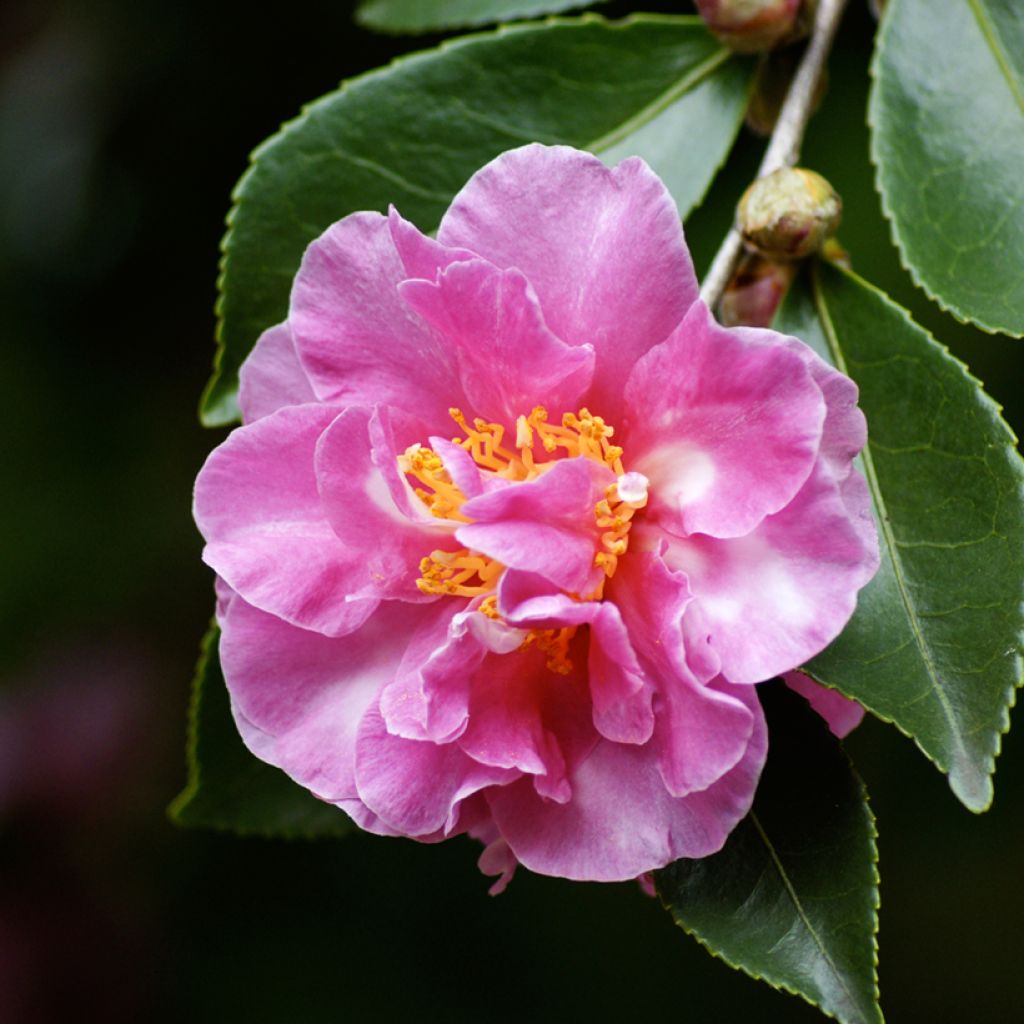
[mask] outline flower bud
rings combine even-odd
[[[782,168],[755,181],[746,191],[740,201],[738,212],[738,225],[745,242],[763,255],[777,259],[801,259],[818,250],[826,239],[836,230],[840,221],[842,205],[840,198],[825,178],[815,172],[800,168]]]
[[[769,49],[793,32],[801,0],[696,0],[698,11],[713,34],[734,51],[747,53]]]
[[[779,306],[795,276],[798,266],[794,261],[779,262],[767,259],[755,253],[748,252],[743,255],[721,299],[718,311],[719,322],[726,327],[741,326],[770,327]]]

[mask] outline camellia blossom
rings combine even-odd
[[[866,484],[851,462],[866,440],[855,385],[799,341],[765,329],[720,327],[702,302],[676,208],[660,179],[637,157],[611,168],[573,148],[532,145],[504,154],[477,172],[456,197],[432,240],[398,214],[356,213],[336,223],[308,247],[294,282],[287,321],[265,332],[240,372],[244,424],[211,454],[196,483],[195,512],[218,583],[221,659],[235,718],[247,747],[372,832],[436,841],[465,832],[486,844],[480,866],[503,886],[518,862],[540,873],[590,880],[619,880],[717,851],[750,807],[768,744],[755,684],[799,667],[841,632],[879,559]]]

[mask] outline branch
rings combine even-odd
[[[820,0],[810,41],[788,91],[758,171],[759,178],[785,166],[793,166],[797,163],[807,123],[811,114],[813,100],[847,0]],[[701,297],[709,307],[715,308],[730,279],[743,247],[740,233],[734,224],[724,240],[701,287]]]

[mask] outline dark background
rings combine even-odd
[[[251,148],[338,80],[435,41],[373,37],[353,26],[347,2],[295,2],[263,9],[233,0],[93,0],[81,3],[9,2],[0,7],[0,415],[5,487],[0,509],[0,1017],[7,1021],[105,1020],[274,1021],[677,1020],[695,1024],[740,1020],[817,1021],[818,1013],[713,961],[634,885],[577,884],[520,873],[506,894],[492,900],[474,866],[478,850],[465,838],[434,847],[361,836],[340,842],[290,843],[179,831],[163,810],[181,786],[189,678],[213,595],[189,511],[191,483],[207,451],[224,435],[199,428],[194,411],[211,359],[217,251],[230,191]],[[896,731],[869,720],[847,743],[871,790],[881,833],[883,1004],[891,1021],[1005,1022],[1017,1018],[1024,895],[1022,884],[1024,752],[1018,739],[1006,740],[993,810],[978,819],[958,805],[940,775]],[[864,116],[872,24],[862,0],[854,0],[833,59],[830,92],[807,141],[804,162],[828,175],[846,200],[843,241],[857,269],[904,303],[985,381],[1014,424],[1022,424],[1022,343],[964,328],[929,304],[900,269],[872,187]],[[761,145],[746,135],[718,186],[687,227],[700,267],[707,264]]]

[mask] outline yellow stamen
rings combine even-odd
[[[505,427],[476,417],[471,425],[461,410],[452,407],[448,412],[465,436],[452,438],[452,443],[461,446],[481,469],[492,475],[516,482],[536,479],[562,458],[586,457],[606,467],[618,477],[623,477],[622,448],[610,442],[615,429],[585,408],[563,414],[558,425],[550,423],[546,408],[539,406],[515,421],[515,452],[503,446]],[[436,550],[421,560],[417,587],[425,594],[444,594],[472,598],[486,595],[477,609],[489,618],[500,620],[494,592],[504,566],[495,560],[465,548],[454,551]],[[461,510],[468,498],[452,480],[439,455],[429,448],[415,444],[398,457],[399,468],[414,481],[414,492],[434,516],[459,522],[472,522]],[[613,483],[594,507],[595,526],[601,531],[594,564],[603,574],[596,588],[581,599],[600,600],[606,580],[614,575],[619,558],[628,550],[628,535],[634,513],[645,505],[647,500],[628,502],[621,500]],[[535,647],[547,655],[547,667],[558,674],[567,674],[573,668],[568,652],[576,627],[545,630],[529,630],[521,648]],[[538,446],[544,453],[537,462]]]

